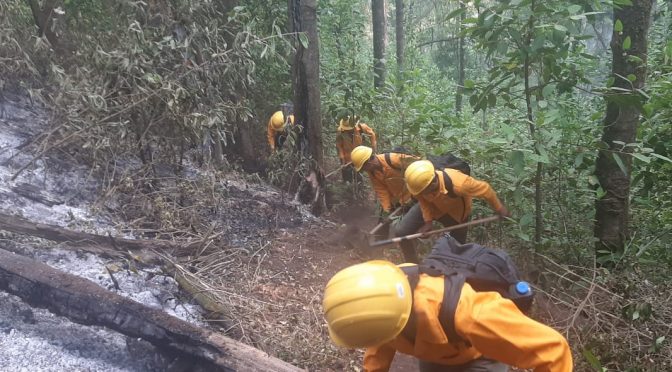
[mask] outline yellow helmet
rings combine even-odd
[[[350,348],[360,348],[376,346],[390,341],[400,334],[409,319],[412,307],[412,292],[406,276],[402,270],[388,261],[377,260],[354,265],[340,271],[327,283],[324,295],[323,306],[331,339],[339,346]]]
[[[276,111],[272,116],[270,120],[272,128],[277,131],[280,131],[284,130],[285,124],[285,119],[283,114],[282,111]],[[293,116],[290,116],[290,120],[293,120]]]
[[[431,183],[435,176],[435,169],[432,163],[427,160],[420,160],[409,165],[405,171],[404,176],[407,187],[412,195],[418,195]]]
[[[350,117],[352,116],[348,116],[343,118],[339,121],[339,124],[338,131],[344,131],[353,130],[358,120],[357,116]],[[354,119],[357,118],[357,120]]]
[[[356,171],[360,171],[363,166],[370,158],[373,152],[372,148],[367,146],[358,146],[352,150],[351,154],[351,158],[352,164]]]

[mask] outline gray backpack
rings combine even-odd
[[[436,241],[431,253],[418,266],[402,267],[408,278],[411,288],[415,288],[418,283],[420,272],[433,276],[443,275],[445,279],[444,296],[439,315],[440,322],[448,338],[451,343],[468,343],[459,336],[455,329],[454,319],[457,306],[464,283],[469,283],[475,291],[497,291],[505,298],[512,300],[522,312],[528,312],[533,302],[534,293],[528,283],[522,280],[515,265],[507,253],[501,250],[489,248],[473,243],[461,244],[447,233]],[[416,327],[413,311],[402,334],[413,343],[415,339]]]

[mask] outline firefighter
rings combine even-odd
[[[287,137],[287,129],[288,125],[293,127],[294,123],[293,106],[288,103],[281,104],[281,110],[275,112],[268,121],[267,132],[267,139],[272,152],[275,152],[276,149],[280,149]]]
[[[487,182],[478,180],[452,168],[436,169],[431,161],[421,160],[413,163],[406,168],[404,178],[408,189],[418,203],[406,213],[395,227],[395,236],[399,237],[415,233],[426,232],[432,229],[435,220],[447,227],[467,222],[472,210],[472,198],[476,197],[486,200],[492,209],[501,216],[507,217],[511,214],[498,198],[496,193]],[[415,249],[415,242],[406,240],[400,243],[406,262],[418,263],[417,253]],[[467,233],[467,227],[450,232],[461,243],[466,243]]]
[[[381,214],[379,222],[383,223],[392,211],[403,205],[406,206],[412,201],[411,196],[407,189],[403,178],[404,170],[413,162],[420,159],[418,157],[408,154],[400,152],[391,152],[380,154],[375,154],[372,148],[367,146],[358,146],[352,151],[350,156],[353,168],[358,172],[366,172],[374,190],[381,208]],[[380,238],[387,238],[389,231],[389,226],[386,222],[384,227],[379,229],[376,236]]]
[[[370,261],[341,270],[328,283],[324,293],[323,306],[330,336],[334,344],[351,349],[366,348],[364,359],[364,372],[388,372],[396,351],[419,358],[421,372],[491,371],[506,372],[509,365],[538,372],[572,372],[572,356],[566,339],[555,330],[524,315],[512,301],[504,298],[498,292],[476,292],[467,282],[462,282],[460,290],[454,291],[447,287],[451,283],[442,276],[420,275],[413,289],[403,270],[388,261]],[[444,330],[440,316],[444,302],[457,301],[452,320],[454,333]],[[448,291],[454,298],[444,298],[444,291]],[[448,334],[463,341],[456,343]]]
[[[364,123],[360,122],[359,117],[355,115],[350,115],[343,118],[339,121],[338,132],[336,139],[336,145],[341,165],[348,164],[351,160],[351,153],[354,148],[363,144],[364,137],[368,135],[371,149],[375,152],[377,148],[377,138],[375,133],[371,127]],[[351,167],[344,167],[342,171],[343,182],[353,182],[357,179],[362,179],[355,173]]]

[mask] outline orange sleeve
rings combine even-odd
[[[343,163],[344,165],[346,159],[344,145],[342,135],[340,132],[338,135],[337,133],[336,144],[338,155],[342,165]]]
[[[467,175],[466,178],[462,184],[458,186],[454,186],[455,193],[462,196],[467,196],[480,198],[486,200],[490,206],[494,211],[498,211],[502,206],[502,204],[493,188],[486,182],[475,179]]]
[[[272,126],[271,120],[269,120],[268,124],[267,135],[267,139],[272,152],[275,151],[276,144],[275,141],[275,131]]]
[[[522,369],[532,369],[536,372],[571,372],[573,368],[572,356],[568,343],[562,335],[553,329],[534,320],[524,315],[511,300],[502,298],[497,292],[476,292],[468,285],[464,285],[455,316],[456,331],[485,356]]]
[[[401,170],[403,175],[403,171],[412,163],[421,159],[415,156],[406,154],[398,153],[390,153],[390,159],[392,163],[392,167],[396,169]]]
[[[368,348],[365,353],[364,358],[364,363],[363,367],[365,372],[387,372],[392,364],[396,351],[389,343],[376,347]]]
[[[375,133],[371,127],[364,123],[359,123],[360,127],[363,132],[370,136],[372,150],[375,154],[377,151],[377,137]]]
[[[371,181],[373,188],[377,196],[383,210],[390,213],[392,207],[392,203],[391,201],[392,197],[387,187],[383,182],[376,178],[369,172],[369,177]]]

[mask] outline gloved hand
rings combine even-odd
[[[417,232],[420,233],[424,233],[429,231],[432,230],[433,226],[433,221],[429,221],[431,222],[426,222],[423,226],[419,228]]]
[[[499,216],[504,217],[510,217],[511,215],[511,214],[506,207],[502,205],[496,212]]]

